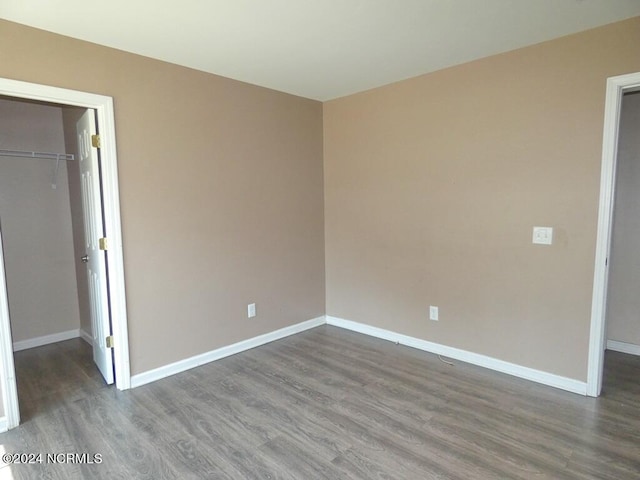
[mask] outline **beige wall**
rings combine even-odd
[[[324,123],[327,314],[360,322],[575,379],[586,380],[589,329],[601,159],[606,77],[640,70],[640,18],[622,22],[474,62],[325,103]],[[553,226],[555,243],[550,247],[531,244],[533,225]],[[428,321],[428,305],[439,305],[440,322]]]
[[[56,189],[52,189],[52,178],[56,161],[0,156],[0,214],[4,240],[7,280],[13,342],[79,329],[79,319],[72,238],[69,192],[67,177],[66,162],[60,162]],[[0,149],[65,153],[61,108],[0,99]]]
[[[607,316],[607,339],[640,345],[640,270],[640,92],[623,96],[620,123],[617,165],[616,192],[614,214],[614,223],[611,248]]]
[[[132,375],[324,314],[324,258],[322,146],[322,104],[316,102],[7,22],[0,20],[0,44],[13,47],[0,49],[0,77],[4,77],[108,95],[114,98]],[[257,302],[258,317],[246,319],[247,303]]]

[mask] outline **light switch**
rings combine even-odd
[[[533,226],[533,243],[536,244],[551,245],[553,237],[553,227],[547,227]]]

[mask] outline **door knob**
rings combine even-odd
[[[81,257],[82,264],[83,263],[88,263],[89,259],[88,255],[85,255]]]

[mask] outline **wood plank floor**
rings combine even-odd
[[[640,479],[640,357],[607,352],[604,395],[598,399],[586,398],[461,363],[450,366],[438,360],[436,356],[327,325],[125,392],[104,386],[91,360],[91,349],[79,339],[15,353],[23,425],[0,436],[0,445],[7,452],[75,453],[102,454],[101,464],[43,464],[2,466],[0,478],[27,479],[292,479]]]

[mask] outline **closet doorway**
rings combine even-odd
[[[608,289],[606,312],[606,324],[607,352],[605,356],[604,382],[606,386],[607,374],[612,378],[619,377],[640,378],[640,299],[637,294],[640,289],[640,257],[637,252],[640,240],[640,169],[640,90],[633,90],[624,93],[621,101],[618,140],[615,187],[609,268]],[[615,357],[617,369],[612,369],[606,362]]]
[[[607,334],[616,335],[615,331],[623,331],[629,327],[621,326],[609,329],[606,320],[608,305],[609,286],[614,228],[614,204],[621,201],[616,198],[616,176],[622,173],[618,171],[618,154],[622,115],[622,108],[625,96],[629,99],[631,95],[635,97],[640,89],[640,72],[611,77],[607,79],[603,136],[603,144],[597,236],[595,258],[588,368],[587,385],[587,395],[595,397],[599,396],[602,390],[605,354],[605,349],[614,347],[620,349],[621,343],[628,347],[634,347],[630,343],[622,342],[607,343]],[[637,137],[633,131],[631,135],[625,134],[630,141]],[[622,232],[618,228],[617,236],[621,238]],[[622,174],[629,176],[630,171],[623,171]],[[637,325],[632,325],[632,329],[637,329]],[[633,117],[632,113],[626,121]],[[617,290],[621,287],[613,285]],[[637,288],[632,294],[636,295]]]
[[[0,155],[4,151],[9,162],[25,162],[18,168],[10,167],[2,180],[12,187],[3,190],[5,210],[12,219],[1,225],[5,251],[0,248],[0,378],[4,417],[0,417],[0,431],[18,426],[20,419],[12,351],[62,340],[80,335],[93,345],[94,360],[107,383],[116,383],[117,388],[123,390],[130,387],[130,378],[123,265],[112,98],[5,79],[0,79],[0,99],[5,112],[18,112],[13,125],[9,117],[3,119],[5,138],[0,138]],[[9,315],[14,307],[19,316],[13,323],[13,339]],[[26,122],[33,131],[20,131],[20,122]],[[8,298],[4,275],[9,274],[10,289]],[[10,235],[12,248],[7,251],[7,239]],[[24,276],[18,267],[22,262],[25,266]],[[40,200],[40,207],[26,204]],[[65,298],[56,298],[65,291]],[[36,301],[36,290],[41,294]]]

